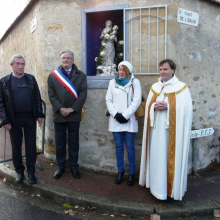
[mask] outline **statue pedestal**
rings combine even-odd
[[[113,76],[117,73],[116,69],[116,65],[114,64],[111,66],[102,66],[101,65],[102,69],[97,69],[97,75],[104,76],[109,76],[113,75]]]

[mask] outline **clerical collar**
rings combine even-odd
[[[171,81],[174,77],[174,76],[173,74],[172,78],[165,82],[166,81],[161,80],[162,83],[167,83]]]
[[[24,72],[23,75],[20,77],[16,76],[14,72],[12,72],[12,76],[17,77],[15,78],[20,78],[24,76]]]
[[[163,85],[170,85],[174,84],[178,81],[180,80],[174,75],[171,79],[166,82],[163,82]]]

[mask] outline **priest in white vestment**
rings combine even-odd
[[[187,176],[188,156],[188,152],[190,144],[190,138],[192,118],[192,99],[188,88],[186,84],[182,82],[174,75],[176,67],[175,63],[171,60],[167,59],[160,62],[160,77],[157,83],[153,84],[149,93],[146,105],[145,118],[143,134],[142,150],[139,183],[142,186],[146,186],[157,199],[166,200],[168,196],[176,200],[181,200],[187,188]]]

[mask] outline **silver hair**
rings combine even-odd
[[[71,54],[72,59],[74,60],[74,56],[73,52],[69,50],[66,50],[62,52],[60,56],[62,56],[62,54],[67,53]]]
[[[16,58],[18,59],[22,59],[20,58],[24,59],[24,64],[25,62],[25,60],[23,56],[19,54],[14,55],[11,59],[11,60],[10,64],[14,64]]]

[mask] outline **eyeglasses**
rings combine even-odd
[[[63,57],[61,59],[63,60],[68,59],[66,60],[71,60],[73,58],[67,57]]]

